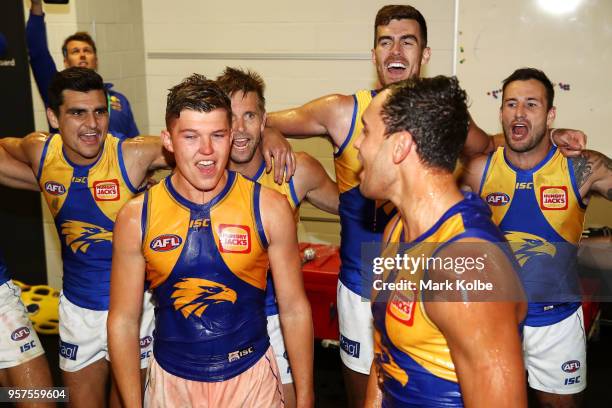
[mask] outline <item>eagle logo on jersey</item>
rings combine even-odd
[[[375,331],[376,345],[381,348],[375,352],[375,359],[382,369],[383,370],[379,370],[379,382],[383,382],[383,378],[381,376],[383,372],[396,380],[404,387],[405,387],[409,380],[407,372],[396,363],[388,348],[383,345],[381,339],[381,334]]]
[[[504,235],[509,243],[521,267],[525,265],[526,262],[534,257],[548,256],[552,258],[555,256],[557,251],[554,245],[540,237],[535,235],[516,231],[510,231]]]
[[[112,242],[112,232],[105,229],[97,225],[81,221],[72,220],[68,220],[61,225],[61,233],[66,239],[66,245],[70,247],[75,254],[79,249],[82,253],[86,253],[90,245],[100,243],[105,241]]]
[[[209,280],[197,278],[184,278],[174,286],[175,290],[170,297],[174,299],[174,306],[175,310],[180,310],[185,318],[194,313],[199,318],[210,305],[225,302],[235,303],[237,299],[237,293],[230,288],[222,284]]]

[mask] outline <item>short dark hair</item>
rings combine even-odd
[[[70,41],[80,41],[84,42],[88,44],[93,48],[94,54],[97,54],[97,49],[94,41],[90,35],[86,32],[76,32],[76,33],[66,38],[62,46],[62,53],[65,59],[68,54],[67,46]]]
[[[226,110],[229,123],[231,124],[231,101],[215,81],[209,80],[205,76],[195,73],[186,78],[180,83],[169,89],[169,93],[167,99],[165,119],[167,128],[169,128],[172,120],[180,117],[180,112],[186,109],[201,112],[210,112],[216,109],[222,109]]]
[[[86,92],[94,90],[100,90],[104,92],[105,98],[107,94],[105,86],[101,76],[91,69],[80,67],[72,67],[56,73],[51,82],[48,91],[48,106],[55,114],[59,116],[59,107],[64,103],[63,94],[63,90],[71,90],[81,92]]]
[[[509,76],[503,80],[502,95],[502,103],[503,101],[503,94],[506,88],[511,82],[518,81],[537,80],[543,85],[546,91],[546,96],[549,110],[553,106],[554,98],[554,88],[552,83],[543,71],[533,68],[521,68],[516,70]]]
[[[243,71],[245,70],[230,67],[226,67],[222,74],[217,77],[216,81],[223,91],[231,98],[236,92],[241,91],[245,95],[249,92],[255,92],[259,98],[258,106],[261,112],[265,112],[265,99],[264,95],[265,87],[265,83],[259,74],[250,70]]]
[[[377,35],[377,28],[380,26],[386,26],[393,20],[409,19],[414,20],[419,24],[421,36],[423,41],[423,48],[427,46],[428,35],[427,34],[427,25],[425,19],[418,9],[408,5],[386,5],[379,10],[375,18],[374,31],[374,47],[376,47]]]
[[[466,93],[460,87],[456,77],[437,76],[433,78],[417,78],[405,80],[388,86],[390,92],[382,108],[382,118],[385,125],[387,135],[402,131],[407,131],[411,134],[421,161],[427,166],[452,172],[467,137],[469,118],[466,100]]]

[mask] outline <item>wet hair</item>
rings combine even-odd
[[[59,117],[59,107],[64,103],[63,90],[69,90],[81,92],[88,92],[94,90],[99,90],[103,91],[106,99],[107,93],[103,82],[102,77],[93,70],[81,67],[72,67],[56,73],[51,82],[48,91],[48,107]]]
[[[97,49],[94,41],[90,35],[86,32],[76,32],[76,33],[66,38],[62,46],[62,53],[65,59],[68,54],[68,50],[67,46],[70,41],[81,41],[86,43],[92,47],[94,54],[97,54]]]
[[[533,80],[539,81],[544,87],[546,91],[547,105],[548,103],[547,109],[553,108],[554,96],[554,87],[550,80],[543,71],[533,68],[521,68],[516,70],[509,76],[503,80],[502,95],[502,102],[503,100],[503,94],[506,88],[511,82]]]
[[[250,92],[254,92],[258,97],[258,106],[261,112],[265,113],[265,99],[264,95],[265,87],[265,83],[259,74],[253,71],[234,68],[226,67],[224,71],[216,80],[217,83],[221,88],[230,98],[237,92],[242,91],[243,95],[245,95]]]
[[[401,81],[388,86],[389,94],[383,105],[381,113],[387,135],[403,131],[410,132],[420,159],[426,166],[452,172],[465,143],[467,136],[469,117],[466,100],[466,92],[460,87],[456,77],[437,76],[433,78],[417,78]]]
[[[409,19],[414,20],[419,24],[423,49],[427,46],[428,35],[427,34],[427,26],[424,16],[415,8],[408,5],[386,5],[379,10],[375,18],[374,31],[374,48],[377,44],[377,28],[380,26],[386,26],[393,20]]]
[[[195,73],[186,78],[180,83],[169,89],[169,93],[167,99],[165,119],[168,130],[172,121],[180,116],[181,111],[186,109],[201,112],[210,112],[220,108],[227,112],[228,121],[231,125],[231,101],[222,89],[218,86],[216,82],[208,79],[202,75]]]

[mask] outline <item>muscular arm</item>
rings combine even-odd
[[[480,187],[481,182],[485,167],[488,156],[484,155],[481,155],[474,158],[467,163],[464,168],[459,183],[461,187],[467,187],[471,191],[477,194],[479,193]]]
[[[0,143],[0,184],[13,188],[39,191],[39,187],[31,168],[25,164],[12,158]]]
[[[475,258],[487,253],[482,271],[475,269],[458,274],[454,271],[432,271],[430,276],[435,280],[448,280],[464,279],[469,282],[478,279],[484,282],[490,282],[493,286],[493,292],[479,291],[469,292],[454,290],[446,291],[444,298],[440,298],[438,293],[433,294],[438,299],[433,299],[427,294],[422,295],[431,301],[425,302],[425,308],[428,315],[444,335],[449,347],[466,407],[527,407],[527,401],[521,343],[518,326],[525,313],[525,304],[519,301],[522,297],[522,289],[508,259],[495,245],[476,239],[468,239],[451,245],[436,255],[443,259],[463,257]]]
[[[612,200],[612,160],[601,153],[589,150],[585,150],[579,156],[572,159],[573,170],[576,182],[582,198],[587,198],[592,193],[597,193],[608,200]]]
[[[111,280],[110,303],[107,325],[108,335],[108,343],[112,370],[124,406],[142,406],[141,395],[139,350],[139,325],[142,308],[145,272],[145,261],[141,251],[141,225],[142,195],[126,204],[119,213],[116,220],[113,236],[113,251]]]
[[[321,210],[334,214],[338,214],[339,196],[337,184],[330,178],[321,164],[311,156],[303,152],[297,152],[297,165],[296,172],[293,179],[296,193],[300,199],[304,198],[309,202]]]
[[[348,95],[343,95],[335,94],[322,97],[307,103],[300,107],[267,114],[266,126],[272,127],[277,129],[285,135],[290,136],[313,136],[329,134],[335,146],[340,147],[349,132],[354,105],[354,100],[352,96]]]
[[[23,138],[8,137],[0,139],[0,149],[8,160],[0,160],[0,173],[2,173],[4,179],[20,180],[20,186],[13,186],[19,188],[32,189],[32,183],[36,184],[36,180],[32,178],[38,171],[43,148],[48,136],[43,133],[32,133]],[[29,167],[29,174],[24,168]]]
[[[462,157],[464,161],[468,161],[482,154],[486,154],[494,150],[496,137],[494,136],[490,136],[479,127],[470,116],[469,120],[468,135],[462,153]]]
[[[125,140],[122,144],[123,155],[127,171],[130,181],[133,186],[141,186],[146,177],[148,172],[160,169],[169,169],[174,164],[172,155],[163,148],[161,138],[157,136],[138,136],[133,138]]]
[[[262,188],[260,199],[262,220],[269,244],[268,253],[279,309],[280,320],[294,380],[298,407],[311,407],[314,402],[313,379],[313,327],[310,306],[306,296],[303,284],[295,224],[289,204],[283,196],[271,190]]]

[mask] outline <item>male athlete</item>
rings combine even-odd
[[[284,195],[293,210],[296,223],[299,216],[299,204],[305,199],[320,209],[334,214],[338,214],[338,187],[329,177],[324,169],[318,161],[306,153],[300,151],[296,155],[296,171],[291,179],[280,184],[275,183],[272,173],[265,173],[265,164],[261,146],[261,139],[265,124],[266,117],[264,92],[265,86],[263,79],[255,72],[227,67],[223,73],[216,80],[218,84],[231,100],[232,116],[232,131],[233,139],[229,165],[230,170],[238,172],[244,176]],[[268,332],[280,372],[286,407],[295,407],[295,393],[291,371],[288,361],[279,319],[274,288],[270,275],[268,275],[268,285],[266,289],[266,311],[268,323]]]
[[[368,389],[367,406],[374,406],[379,388],[382,392],[382,406],[431,407],[526,407],[525,375],[521,357],[519,325],[527,307],[519,301],[520,283],[512,268],[511,250],[503,251],[504,237],[490,220],[490,211],[477,195],[470,193],[463,195],[457,187],[453,171],[466,138],[469,118],[463,91],[455,78],[440,77],[406,80],[389,86],[375,97],[363,115],[363,133],[355,142],[363,168],[360,177],[360,191],[371,199],[390,200],[400,212],[385,231],[387,246],[383,249],[382,258],[393,259],[397,255],[435,259],[433,263],[406,270],[401,266],[385,267],[384,282],[395,284],[410,281],[415,287],[373,286],[372,307],[375,329],[375,358]],[[458,286],[461,280],[486,282],[493,288],[489,296]],[[439,294],[420,285],[427,281],[452,283]],[[435,262],[436,258],[444,260],[444,266]],[[456,263],[446,267],[448,259]]]
[[[216,83],[195,74],[169,90],[166,111],[167,130],[162,131],[163,145],[174,154],[176,162],[175,172],[141,196],[130,201],[119,214],[114,242],[111,306],[108,325],[112,360],[114,373],[126,406],[141,406],[138,388],[138,360],[134,355],[138,348],[138,325],[141,296],[145,283],[152,291],[157,304],[154,355],[145,396],[145,406],[154,407],[198,405],[205,407],[279,407],[283,405],[281,383],[266,329],[265,297],[267,272],[270,265],[279,305],[281,322],[295,382],[298,407],[313,406],[312,366],[313,348],[311,311],[303,288],[294,216],[286,199],[280,194],[231,171],[226,170],[232,144],[231,125],[232,117],[230,100]]]
[[[26,35],[27,45],[32,71],[45,106],[49,107],[49,102],[48,88],[57,70],[48,48],[42,0],[31,0],[30,15],[26,27]],[[112,89],[113,84],[106,82],[105,87],[109,103],[109,132],[118,138],[132,137],[140,135],[133,116],[129,102],[124,95]],[[97,56],[97,51],[95,43],[89,34],[85,32],[78,32],[65,39],[62,48],[65,68],[74,67],[83,67],[97,70],[98,61]],[[52,133],[57,131],[50,122]]]
[[[11,280],[6,264],[0,250],[0,320],[2,324],[0,331],[0,386],[18,389],[33,389],[53,386],[49,369],[42,345],[31,323],[26,309],[20,298],[20,289]],[[3,164],[0,168],[0,183],[10,187],[34,190],[38,190],[35,178],[30,168],[12,158],[0,146],[0,160]],[[22,402],[20,406],[27,407],[50,406],[39,402]]]
[[[109,299],[113,228],[116,215],[123,204],[136,194],[148,171],[168,166],[158,137],[141,137],[123,140],[107,134],[108,126],[107,91],[100,76],[90,69],[75,67],[59,72],[54,78],[49,89],[48,121],[61,132],[49,135],[34,133],[22,139],[10,138],[1,139],[0,143],[12,157],[29,166],[36,176],[40,188],[54,218],[62,246],[63,272],[63,288],[60,304],[60,367],[63,372],[64,384],[70,388],[70,401],[73,406],[104,406],[109,369],[106,333],[106,322]],[[146,368],[151,348],[153,321],[152,305],[145,299],[140,338],[142,347],[137,354],[141,357],[141,368]],[[117,395],[112,393],[111,404],[118,403]],[[2,161],[0,167],[6,167]]]
[[[599,152],[584,150],[580,156],[570,159],[562,156],[546,135],[555,118],[554,87],[543,71],[531,68],[521,68],[504,80],[500,117],[507,146],[472,161],[467,168],[465,183],[489,204],[493,214],[493,220],[506,235],[514,250],[521,267],[521,275],[530,302],[525,325],[523,344],[525,364],[528,372],[529,385],[534,389],[543,407],[580,407],[582,392],[586,387],[586,342],[578,281],[574,272],[577,248],[583,228],[584,217],[589,198],[594,193],[612,201],[612,160]]]
[[[365,199],[359,191],[358,173],[361,167],[353,143],[362,130],[361,117],[377,90],[361,90],[353,95],[328,95],[310,102],[298,108],[268,114],[267,125],[277,129],[289,136],[308,136],[329,134],[335,148],[334,159],[336,178],[340,193],[341,249],[341,268],[338,287],[338,313],[340,330],[341,355],[349,405],[361,408],[372,359],[372,334],[370,304],[364,300],[370,297],[370,279],[371,269],[369,260],[361,260],[362,244],[381,241],[381,233],[392,213],[391,206]],[[381,8],[376,15],[374,27],[375,36],[372,57],[381,87],[409,78],[418,78],[422,65],[428,62],[432,51],[427,45],[428,34],[426,22],[419,10],[407,5],[389,5]],[[493,138],[489,138],[471,120],[468,136],[462,155],[468,157],[493,149]],[[556,132],[557,139],[563,139],[579,149],[584,136],[579,132]]]

